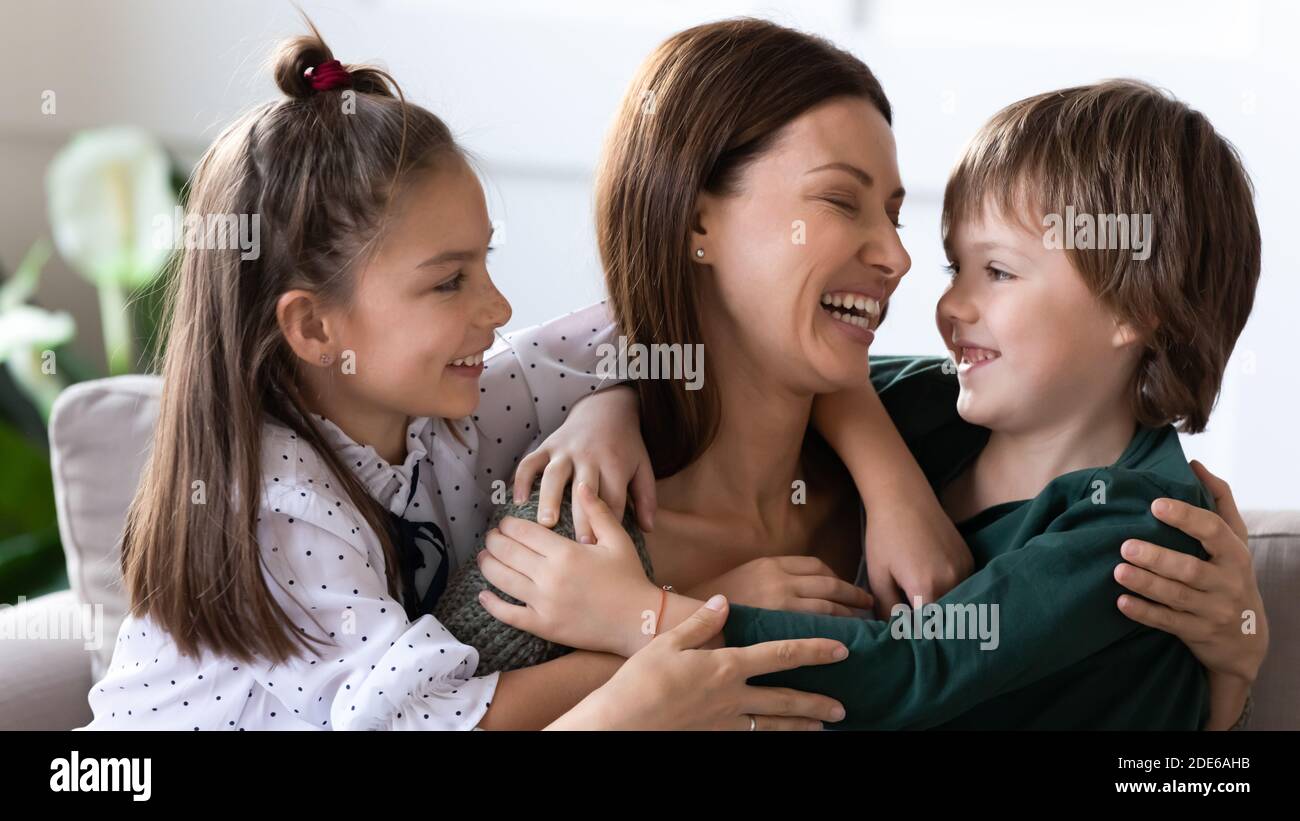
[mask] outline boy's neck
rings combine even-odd
[[[1034,498],[1056,478],[1073,471],[1110,465],[1116,462],[1128,447],[1137,429],[1137,419],[1123,403],[1119,402],[1095,411],[1033,428],[1013,431],[993,430],[986,445],[972,463],[944,494],[944,504],[957,522],[997,504]]]

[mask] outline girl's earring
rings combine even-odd
[[[332,362],[332,356],[326,353],[322,353],[320,357],[320,362],[322,366],[329,366]]]
[[[695,256],[702,259],[705,254],[704,248],[697,248],[695,251]]]

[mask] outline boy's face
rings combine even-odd
[[[1071,420],[1084,420],[1118,402],[1127,409],[1127,387],[1141,352],[1135,333],[1116,319],[1087,286],[1063,249],[1046,248],[1041,235],[987,206],[978,220],[954,225],[949,237],[950,262],[954,270],[952,281],[937,305],[937,325],[957,365],[960,388],[958,411],[965,420],[997,431],[1020,432],[1057,428]]]

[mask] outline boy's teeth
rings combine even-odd
[[[965,362],[976,363],[995,358],[1001,356],[998,352],[987,349],[962,347],[962,360]]]

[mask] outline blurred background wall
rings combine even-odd
[[[409,0],[307,0],[302,3],[342,61],[376,60],[389,67],[410,97],[438,112],[479,159],[487,179],[490,208],[506,234],[494,257],[494,278],[515,307],[512,327],[524,327],[601,297],[602,289],[592,230],[590,185],[603,133],[636,66],[667,35],[693,24],[736,15],[760,16],[826,36],[864,59],[878,75],[893,104],[902,177],[910,193],[903,214],[903,238],[914,259],[874,353],[943,353],[933,322],[933,307],[945,284],[937,214],[946,174],[968,138],[999,107],[1035,92],[1117,76],[1137,77],[1167,88],[1205,113],[1240,150],[1254,179],[1264,243],[1264,272],[1253,317],[1237,347],[1209,433],[1185,439],[1186,449],[1232,483],[1242,507],[1300,507],[1300,440],[1294,330],[1300,299],[1300,252],[1295,241],[1300,210],[1300,173],[1295,156],[1300,123],[1300,5],[1283,2],[1205,2],[1095,0],[1080,3],[845,0],[782,2],[643,0],[633,3],[590,0],[437,2]],[[263,62],[277,39],[301,31],[295,7],[279,0],[172,1],[153,0],[5,2],[0,5],[0,193],[0,263],[10,272],[35,239],[49,234],[43,178],[47,163],[75,131],[109,124],[136,124],[155,134],[186,169],[222,127],[243,109],[276,93]],[[72,313],[78,323],[77,352],[102,361],[96,291],[55,256],[33,301]],[[55,114],[41,111],[45,92],[56,94]]]

